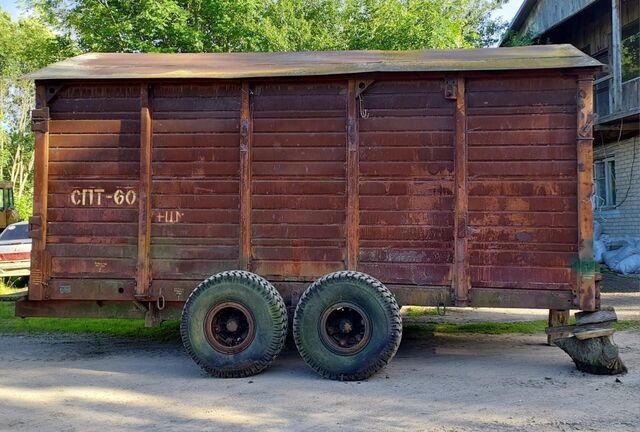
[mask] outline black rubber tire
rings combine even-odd
[[[378,280],[363,273],[352,271],[341,271],[326,275],[315,282],[304,292],[295,311],[293,323],[294,340],[299,352],[306,363],[323,377],[335,380],[353,381],[366,379],[384,367],[394,356],[400,344],[402,333],[402,323],[399,307],[392,293]],[[349,302],[359,307],[369,316],[371,324],[371,336],[364,348],[354,354],[338,354],[327,347],[321,336],[320,324],[322,316],[327,309],[340,302]]]
[[[286,309],[283,299],[271,283],[258,275],[245,271],[234,270],[218,273],[203,281],[190,295],[183,308],[181,323],[181,334],[184,347],[193,360],[204,370],[212,376],[224,378],[239,378],[254,375],[264,370],[275,360],[284,345],[288,322]],[[223,353],[216,350],[206,339],[204,325],[207,313],[214,305],[230,301],[240,303],[251,311],[255,322],[255,336],[245,350],[234,354]]]

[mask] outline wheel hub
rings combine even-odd
[[[216,351],[227,354],[236,354],[245,350],[251,343],[255,336],[255,321],[249,309],[240,303],[228,301],[214,305],[207,313],[204,323],[204,330],[207,341]]]
[[[371,322],[369,316],[358,306],[350,302],[341,302],[331,306],[323,313],[319,325],[323,343],[331,350],[337,354],[348,355],[354,354],[362,350],[368,344],[371,334]]]

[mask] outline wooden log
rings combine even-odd
[[[626,373],[627,369],[619,356],[619,350],[609,335],[585,340],[581,340],[576,337],[562,338],[555,341],[555,344],[568,354],[574,362],[579,371],[588,373],[602,375],[612,375]]]
[[[569,310],[561,310],[549,309],[548,324],[550,328],[561,326],[567,326],[569,320],[570,312]],[[547,339],[547,345],[553,345],[555,340],[562,337],[567,337],[571,335],[565,332],[556,333],[548,334]]]

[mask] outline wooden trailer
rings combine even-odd
[[[602,65],[568,44],[530,47],[462,50],[212,54],[86,54],[51,65],[31,75],[36,82],[37,106],[33,113],[36,150],[34,216],[29,220],[33,246],[29,299],[16,304],[19,316],[146,318],[149,324],[182,317],[185,345],[198,364],[217,376],[243,376],[263,370],[279,352],[287,327],[286,305],[295,310],[294,336],[303,357],[315,369],[329,378],[360,379],[373,373],[394,355],[402,333],[398,305],[428,305],[596,310],[600,306],[592,256],[592,78]]]

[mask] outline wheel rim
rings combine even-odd
[[[362,350],[369,342],[371,335],[371,322],[369,317],[363,309],[353,303],[347,302],[341,302],[331,306],[324,311],[319,324],[322,341],[325,346],[335,353],[343,355],[352,355]]]
[[[207,313],[204,323],[204,330],[207,341],[216,351],[226,354],[236,354],[241,352],[248,348],[255,336],[255,321],[249,309],[237,302],[223,302],[212,307]]]

